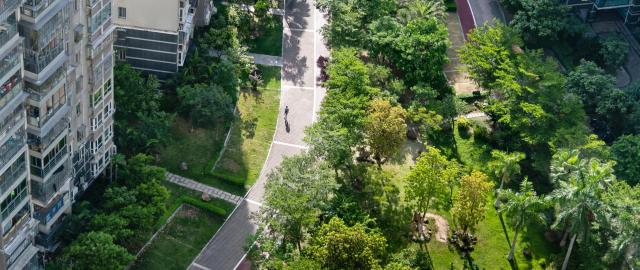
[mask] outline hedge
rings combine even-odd
[[[207,202],[191,197],[185,195],[181,195],[183,196],[180,196],[180,200],[184,203],[189,204],[201,209],[212,212],[213,213],[222,217],[226,217],[228,215],[227,214],[226,210]]]

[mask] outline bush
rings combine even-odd
[[[482,140],[486,142],[490,141],[491,137],[491,129],[488,124],[481,120],[477,119],[471,119],[473,120],[468,120],[470,121],[473,132],[474,138]]]
[[[461,117],[456,118],[456,122],[459,134],[462,138],[467,139],[470,137],[471,126],[471,122],[466,118],[463,116],[459,116]]]
[[[212,204],[213,203],[203,201],[195,198],[184,195],[182,195],[179,200],[183,202],[184,203],[189,204],[198,208],[205,210],[222,217],[226,217],[228,215],[227,214],[226,210]]]

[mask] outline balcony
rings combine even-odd
[[[69,122],[65,119],[58,122],[46,135],[42,137],[28,133],[28,139],[29,149],[34,151],[41,152],[55,140],[65,131],[68,129]]]
[[[25,50],[24,63],[25,70],[36,74],[41,72],[55,60],[58,60],[54,62],[62,64],[65,58],[63,57],[64,48],[62,40],[56,42],[52,42],[51,46],[48,46],[44,49],[39,51],[29,50]]]
[[[31,126],[30,128],[33,132],[40,136],[49,132],[50,129],[69,114],[70,108],[66,99],[64,103],[60,103],[54,108],[49,108],[46,113],[46,115],[40,116],[40,111],[30,112],[28,109],[28,114],[27,123]],[[34,115],[28,115],[32,113]]]
[[[60,151],[56,153],[56,154],[49,162],[44,168],[41,168],[32,164],[30,170],[32,174],[41,178],[43,178],[54,168],[62,161],[67,158],[68,149],[69,147],[65,145]]]
[[[9,138],[0,148],[0,164],[8,164],[13,157],[23,148],[26,142],[25,140],[24,129],[20,129],[19,131],[15,133],[13,137]]]
[[[31,180],[31,194],[33,198],[45,204],[49,204],[49,200],[58,194],[58,192],[71,177],[71,173],[67,166],[61,166],[58,170],[42,183],[42,182],[35,180]]]
[[[43,85],[38,86],[34,84],[28,83],[25,86],[25,91],[30,94],[30,98],[35,101],[41,101],[46,97],[54,90],[60,89],[65,81],[65,76],[67,68],[63,67],[57,71],[47,79]]]
[[[17,196],[1,210],[2,217],[2,221],[3,220],[9,217],[14,210],[22,204],[28,197],[28,190],[26,187],[20,191]],[[19,189],[20,187],[16,188]]]
[[[47,225],[55,216],[65,205],[65,200],[69,197],[66,194],[62,195],[56,195],[48,206],[44,207],[40,207],[38,206],[34,207],[34,218],[44,225]]]
[[[17,23],[15,13],[13,15],[9,16],[6,20],[2,20],[2,17],[0,17],[0,47],[2,47],[2,45],[7,44],[12,38],[18,34],[17,27]],[[1,2],[0,5],[0,10],[2,5],[2,3]],[[16,1],[14,0],[8,0],[11,1]]]
[[[20,48],[16,47],[10,51],[4,58],[0,59],[0,84],[2,84],[12,77],[17,77],[16,74],[20,69],[20,59],[21,61]]]
[[[26,0],[21,9],[21,13],[24,15],[35,19],[44,14],[56,8],[54,7],[61,7],[66,4],[67,0]],[[54,8],[48,8],[52,6]]]
[[[21,158],[16,161],[8,170],[4,172],[4,174],[0,176],[0,194],[4,194],[6,192],[19,180],[24,179],[22,176],[26,173],[26,163],[25,158]]]
[[[17,76],[12,78],[8,82],[1,86],[0,87],[0,109],[4,107],[15,97],[19,95],[22,91],[22,82],[20,81],[19,80]]]
[[[10,135],[12,130],[17,126],[21,126],[23,124],[24,116],[24,106],[20,105],[7,117],[4,120],[0,121],[0,138],[3,138]]]

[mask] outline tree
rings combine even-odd
[[[581,236],[584,241],[588,241],[592,223],[596,222],[602,225],[608,225],[608,206],[603,203],[602,199],[608,185],[616,180],[613,170],[613,162],[603,162],[594,158],[588,160],[580,158],[578,151],[561,150],[553,156],[551,167],[551,178],[558,187],[548,196],[556,205],[558,213],[555,223],[551,226],[556,228],[564,226],[572,235],[568,249],[562,266],[563,270],[567,268],[570,256],[577,237]]]
[[[613,160],[617,161],[614,168],[617,177],[624,180],[632,186],[637,185],[640,181],[640,135],[626,135],[617,139],[610,148]]]
[[[569,7],[561,4],[554,0],[520,0],[519,3],[520,8],[515,13],[511,22],[512,26],[529,40],[556,40],[560,33],[568,29],[570,24]]]
[[[613,37],[607,38],[601,41],[600,55],[601,55],[604,61],[604,65],[607,70],[615,74],[620,67],[626,63],[629,52],[629,45],[623,37]]]
[[[177,89],[180,106],[181,111],[191,119],[193,126],[202,127],[210,126],[225,119],[229,119],[233,114],[233,100],[220,86],[216,85],[208,86],[204,84],[198,84],[194,85],[184,86]]]
[[[115,106],[118,108],[115,114],[115,139],[116,143],[124,153],[129,154],[141,152],[150,152],[153,147],[157,144],[163,144],[168,136],[169,128],[173,120],[173,115],[160,111],[160,101],[162,97],[161,93],[156,89],[160,86],[154,75],[144,79],[139,72],[127,64],[121,63],[117,63],[114,69],[114,94]]]
[[[427,147],[427,150],[418,157],[415,165],[411,170],[405,179],[406,187],[405,191],[407,199],[414,203],[414,212],[424,218],[430,207],[432,202],[442,205],[445,200],[442,195],[447,193],[448,181],[457,176],[458,167],[455,161],[451,161],[441,154],[439,149],[432,147]]]
[[[64,257],[69,263],[72,269],[105,270],[116,270],[123,269],[134,257],[128,253],[126,249],[113,243],[113,237],[107,233],[101,232],[91,232],[82,235],[64,251]]]
[[[401,106],[392,106],[388,100],[376,99],[370,102],[369,112],[365,126],[365,135],[369,145],[374,154],[374,157],[379,167],[381,168],[382,160],[388,158],[397,152],[397,151],[405,140],[406,129],[407,127],[405,120],[406,112]]]
[[[557,64],[549,59],[544,61],[540,51],[526,51],[518,54],[514,62],[503,63],[503,68],[498,69],[496,73],[495,96],[489,99],[489,105],[485,110],[497,123],[505,140],[514,141],[512,137],[517,136],[527,145],[543,147],[559,147],[570,144],[586,141],[586,135],[585,116],[580,101],[575,95],[568,93],[564,87],[564,77],[558,70]]]
[[[594,63],[589,61],[581,60],[580,65],[567,76],[565,87],[569,92],[577,95],[581,98],[585,112],[589,115],[591,126],[595,129],[595,133],[599,135],[608,141],[615,139],[620,133],[624,131],[625,119],[631,109],[631,104],[625,92],[617,88],[615,77],[606,73]]]
[[[513,46],[519,47],[523,45],[518,33],[511,28],[496,20],[491,23],[480,26],[472,30],[467,36],[468,40],[465,44],[459,51],[461,62],[465,64],[466,69],[472,79],[482,87],[488,90],[492,90],[497,79],[497,70],[505,66],[510,66],[513,57],[510,51]]]
[[[434,88],[439,89],[445,88],[446,82],[442,70],[447,61],[446,50],[450,46],[446,26],[434,18],[410,21],[407,25],[403,26],[390,17],[383,17],[368,26],[371,34],[369,38],[370,42],[369,46],[373,55],[384,57],[396,69],[402,72],[404,76],[403,80],[410,86],[416,85],[420,82],[429,82]]]
[[[625,182],[619,181],[610,186],[604,197],[606,204],[611,206],[613,211],[612,228],[615,236],[610,242],[610,249],[605,258],[611,261],[621,261],[632,269],[636,267],[640,266],[640,186],[631,187]]]
[[[516,248],[518,234],[522,226],[534,221],[540,222],[544,222],[541,212],[546,208],[546,201],[541,197],[537,196],[536,192],[534,191],[532,183],[526,179],[520,184],[520,188],[519,192],[515,193],[508,189],[502,196],[506,201],[505,205],[500,209],[500,213],[505,212],[509,218],[510,216],[513,226],[514,236],[510,245],[510,249],[508,257],[513,269],[517,269],[517,266],[514,255]]]
[[[498,211],[498,214],[502,228],[508,243],[509,243],[509,238],[500,208],[500,201],[501,193],[505,183],[510,181],[514,176],[520,173],[520,162],[525,158],[525,154],[518,152],[509,153],[498,150],[492,150],[491,154],[494,160],[489,163],[490,168],[498,179],[500,179],[500,185],[496,192],[496,199],[493,207]]]
[[[486,175],[478,171],[473,171],[471,174],[463,176],[460,181],[460,187],[454,201],[453,207],[451,211],[456,224],[462,232],[466,234],[470,231],[474,231],[477,224],[484,219],[484,215],[486,210],[487,197],[490,191],[493,187],[493,183],[491,183]]]
[[[382,269],[380,263],[387,244],[385,238],[377,231],[368,229],[360,223],[350,227],[345,225],[341,219],[334,217],[320,228],[309,241],[309,245],[305,248],[304,252],[305,256],[313,258],[322,264],[323,269],[327,269],[331,270],[336,269],[354,270],[359,269]]]
[[[292,244],[296,246],[299,252],[306,234],[314,227],[322,210],[328,208],[329,200],[337,186],[333,175],[327,164],[307,154],[303,154],[284,159],[280,166],[275,169],[268,177],[265,189],[264,205],[261,209],[260,217],[262,225],[269,226],[268,233],[272,239],[281,239],[283,245]]]
[[[460,187],[456,195],[451,212],[457,228],[452,235],[450,241],[455,248],[467,259],[467,263],[471,266],[473,265],[470,254],[474,249],[477,242],[477,237],[472,234],[475,230],[478,223],[483,220],[486,209],[487,197],[493,186],[486,175],[478,171],[472,171],[471,174],[463,176],[460,181]]]
[[[405,1],[401,8],[397,12],[397,16],[400,22],[406,25],[410,21],[425,19],[430,18],[435,18],[441,22],[445,22],[447,14],[445,5],[444,1],[440,0],[427,1],[423,0],[408,0],[410,1]]]

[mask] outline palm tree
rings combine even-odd
[[[431,17],[435,18],[443,23],[446,19],[446,8],[443,0],[408,0],[401,4],[402,8],[398,10],[397,16],[400,22],[406,24],[410,21],[417,19]]]
[[[507,201],[500,210],[500,212],[505,212],[507,216],[511,218],[514,225],[514,234],[508,257],[510,264],[513,269],[517,269],[517,266],[514,255],[519,231],[522,226],[533,221],[544,222],[544,218],[540,212],[546,208],[547,204],[543,198],[538,196],[534,190],[532,183],[526,179],[521,183],[519,192],[515,193],[508,189],[503,195],[507,198]]]
[[[613,173],[613,162],[606,163],[594,158],[589,160],[581,159],[578,151],[561,151],[554,155],[551,166],[551,178],[557,187],[548,197],[556,203],[558,212],[556,221],[552,227],[565,227],[572,236],[561,270],[566,270],[576,239],[580,236],[584,241],[588,241],[590,235],[592,222],[597,222],[604,226],[608,225],[608,205],[601,201],[608,185],[616,179]]]
[[[617,235],[610,241],[610,250],[605,258],[616,261],[621,260],[630,267],[627,268],[632,269],[636,266],[640,266],[640,185],[631,188],[625,181],[619,181],[608,189],[604,201],[614,209],[613,216],[612,226]]]
[[[519,162],[525,158],[525,154],[518,152],[509,153],[498,150],[493,150],[491,154],[494,160],[489,163],[490,168],[494,174],[501,182],[499,187],[496,191],[496,199],[494,203],[494,207],[498,213],[499,219],[508,245],[511,247],[509,238],[500,208],[501,201],[500,200],[501,196],[500,195],[505,183],[510,181],[514,176],[520,174],[520,167]]]

